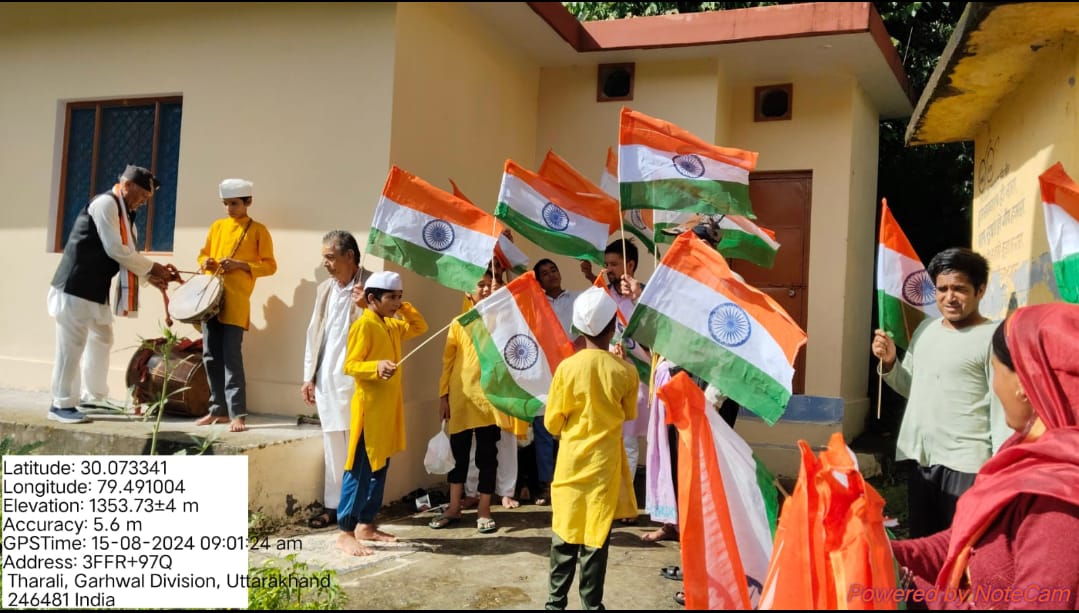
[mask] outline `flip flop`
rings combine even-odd
[[[678,566],[669,566],[661,569],[660,574],[665,578],[678,581],[683,581],[683,574],[681,568]]]
[[[441,529],[449,527],[456,524],[461,520],[461,516],[451,516],[443,514],[429,522],[428,526],[433,529]]]
[[[675,592],[674,598],[675,602],[680,605],[684,607],[685,605],[685,595],[683,591]]]
[[[495,521],[491,518],[477,518],[477,529],[479,533],[484,534],[493,533],[497,531],[497,526]]]

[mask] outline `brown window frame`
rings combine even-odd
[[[64,223],[65,204],[67,193],[67,173],[72,111],[90,108],[95,109],[95,118],[90,175],[91,183],[87,201],[104,188],[95,184],[100,142],[101,121],[103,107],[145,106],[154,103],[155,113],[152,152],[151,172],[157,174],[157,165],[162,104],[182,104],[183,96],[156,96],[154,97],[124,98],[97,100],[73,101],[67,103],[65,109],[64,134],[60,174],[54,244],[54,251],[58,253],[63,251],[66,238],[63,231]],[[147,231],[142,238],[143,244],[140,251],[151,251],[154,205],[154,198],[152,194],[146,206],[147,212]]]

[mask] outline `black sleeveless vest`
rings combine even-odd
[[[65,246],[62,258],[52,280],[51,285],[69,294],[100,304],[109,304],[108,295],[112,279],[120,269],[119,264],[107,255],[95,224],[88,211],[89,202],[81,211],[77,217]],[[114,194],[110,191],[96,197],[109,196],[113,201],[119,216],[119,202]]]

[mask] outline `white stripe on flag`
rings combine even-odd
[[[1061,207],[1053,203],[1044,203],[1046,223],[1051,256],[1054,262],[1058,262],[1070,255],[1079,253],[1079,221],[1070,215]]]
[[[560,230],[553,229],[545,220],[543,214],[544,207],[553,203],[526,183],[510,173],[504,173],[499,196],[499,200],[540,226],[553,233],[559,233],[577,237],[585,240],[601,251],[605,250],[609,229],[607,225],[566,209],[560,209],[568,216],[568,225]]]
[[[521,313],[512,294],[508,288],[501,288],[475,307],[498,350],[516,384],[545,404],[553,374],[549,367],[547,358],[543,353],[542,347],[536,340],[527,322]],[[526,349],[535,349],[535,361],[528,368],[521,370],[512,367],[506,359],[506,346],[517,335],[524,337],[514,341],[519,344],[523,343]],[[521,362],[517,360],[516,365],[520,366]],[[505,296],[498,296],[504,292]],[[529,345],[528,341],[535,345]]]
[[[710,315],[714,309],[724,304],[737,304],[722,294],[692,278],[666,266],[661,265],[652,276],[649,286],[670,288],[670,291],[643,293],[641,303],[655,310],[660,314],[673,320],[704,338],[714,342],[709,327]],[[785,352],[769,333],[749,312],[742,309],[750,324],[750,333],[748,338],[739,346],[720,346],[753,365],[789,390],[795,369],[786,361]]]
[[[602,176],[600,185],[601,189],[609,195],[616,199],[620,198],[620,192],[617,178],[612,175],[605,169]]]
[[[711,427],[713,443],[717,453],[738,550],[746,575],[762,586],[766,579],[772,551],[773,541],[764,498],[757,480],[757,464],[750,447],[715,411],[707,410],[705,414]]]
[[[383,195],[380,199],[371,226],[391,237],[401,239],[435,253],[447,255],[483,268],[487,266],[492,256],[496,241],[493,237],[435,217],[394,201]],[[442,233],[435,233],[436,226],[427,227],[432,221],[439,221],[447,225],[436,227]],[[444,232],[447,227],[452,228],[453,237],[449,244],[445,242],[448,237]]]
[[[917,279],[928,280],[927,276],[920,275],[916,277],[910,277],[925,268],[921,263],[895,251],[882,244],[878,244],[878,252],[877,277],[878,289],[933,317],[940,316],[935,300],[935,293],[931,292],[928,286],[923,286]],[[908,296],[908,292],[922,296],[919,300],[922,304],[914,304]]]
[[[737,166],[721,162],[702,155],[693,155],[703,163],[703,174],[698,177],[693,177],[680,173],[672,159],[679,154],[655,149],[644,145],[621,145],[619,149],[619,182],[630,183],[668,179],[683,179],[716,180],[748,184],[749,178],[749,171]]]

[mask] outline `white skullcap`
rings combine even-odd
[[[222,180],[219,186],[219,194],[222,199],[251,197],[252,193],[253,183],[244,179],[234,178]]]
[[[603,332],[614,316],[617,310],[617,305],[605,289],[593,286],[580,294],[574,301],[572,323],[579,331],[588,336],[596,336]]]
[[[385,272],[375,272],[368,278],[364,285],[364,289],[380,289],[392,291],[402,291],[403,287],[400,275],[394,272],[383,271]]]

